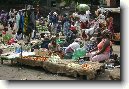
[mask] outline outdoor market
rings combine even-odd
[[[9,65],[18,65],[24,67],[24,66],[39,67],[46,71],[47,71],[53,74],[57,74],[76,78],[80,80],[95,80],[98,76],[106,71],[110,72],[109,76],[111,80],[120,80],[120,61],[121,63],[120,56],[120,49],[115,48],[113,47],[120,46],[120,7],[114,8],[105,8],[101,6],[97,6],[95,10],[91,9],[91,5],[85,4],[77,3],[75,8],[73,12],[67,12],[61,13],[61,11],[53,10],[49,12],[46,16],[41,15],[39,9],[40,8],[36,8],[31,5],[25,5],[25,8],[17,10],[15,9],[10,9],[10,11],[1,10],[0,15],[0,59],[1,65],[6,65],[7,60]],[[118,53],[115,52],[116,49],[119,51]]]

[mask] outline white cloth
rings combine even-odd
[[[68,46],[65,50],[65,53],[67,53],[70,47],[74,52],[77,48],[80,48],[80,44],[78,42],[74,42]]]

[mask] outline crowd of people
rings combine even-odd
[[[12,31],[12,34],[16,34],[14,38],[14,39],[18,41],[23,39],[24,36],[27,34],[23,33],[23,29],[24,31],[31,30],[27,32],[34,34],[35,35],[29,35],[30,39],[38,39],[42,40],[41,47],[41,48],[45,48],[49,50],[51,52],[57,52],[62,53],[64,58],[67,56],[69,60],[70,59],[71,59],[73,55],[73,54],[77,49],[81,48],[85,50],[85,55],[82,57],[90,57],[88,58],[92,61],[97,61],[99,62],[104,61],[109,59],[112,52],[113,51],[112,46],[111,38],[114,33],[113,24],[113,18],[110,16],[108,11],[104,10],[104,8],[100,7],[95,11],[96,18],[91,18],[91,17],[93,13],[90,12],[90,10],[83,12],[77,12],[71,13],[59,14],[55,11],[52,11],[48,14],[47,19],[41,16],[36,15],[36,13],[33,17],[31,13],[30,16],[31,14],[30,18],[33,19],[29,21],[31,22],[25,22],[27,17],[25,13],[23,13],[22,14],[24,14],[22,18],[21,15],[21,12],[23,11],[16,11],[15,9],[11,10],[8,13],[2,10],[0,14],[0,21],[3,26],[3,32],[10,30]],[[39,21],[40,24],[47,27],[47,29],[50,33],[49,35],[42,32],[38,38],[36,38],[36,33],[38,33],[38,31],[36,27],[36,24],[32,22],[35,21]],[[63,42],[58,42],[61,41],[61,37],[65,37],[64,38]],[[25,28],[28,23],[31,24],[25,29]],[[24,18],[24,20],[21,19]],[[35,33],[35,34],[33,33],[34,31]]]

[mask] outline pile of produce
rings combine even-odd
[[[46,57],[40,56],[42,57],[34,57],[26,56],[22,58],[25,59],[40,61],[45,61],[49,59]]]
[[[93,67],[89,64],[83,64],[81,65],[83,69],[84,70],[93,69]]]
[[[50,62],[54,63],[58,63],[60,61],[58,60],[62,60],[61,59],[58,55],[52,54],[50,58],[49,59]]]

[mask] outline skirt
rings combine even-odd
[[[88,53],[87,52],[86,57],[90,57],[90,61],[96,62],[96,61],[100,62],[101,61],[108,60],[110,56],[109,57],[109,53],[102,53],[98,55],[94,56],[93,55],[97,52],[90,52],[92,53]]]

